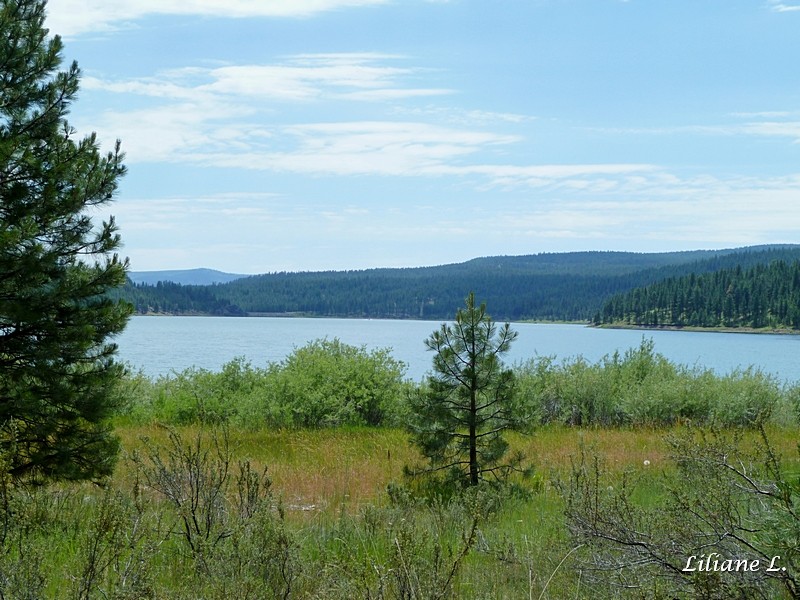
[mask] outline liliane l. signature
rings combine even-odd
[[[773,556],[769,562],[763,561],[757,559],[723,558],[721,554],[714,552],[708,554],[694,555],[688,557],[685,567],[681,570],[684,572],[744,572],[748,571],[753,572],[764,570],[767,572],[773,572],[786,571],[786,567],[782,567],[777,564],[781,557],[779,556]]]

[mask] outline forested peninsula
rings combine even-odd
[[[594,319],[596,325],[616,324],[655,327],[672,327],[733,328],[791,330],[800,330],[800,263],[777,260],[766,264],[759,264],[745,269],[741,265],[709,273],[671,278],[615,296],[608,301]]]
[[[582,252],[477,258],[463,263],[429,267],[316,272],[283,272],[251,276],[213,285],[192,285],[163,281],[153,284],[129,282],[115,294],[133,304],[138,314],[185,314],[238,316],[295,316],[447,320],[470,292],[492,307],[492,315],[499,320],[565,321],[638,326],[699,326],[798,327],[797,269],[800,258],[800,244],[666,253]]]

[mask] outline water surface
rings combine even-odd
[[[319,338],[338,338],[345,343],[369,348],[391,348],[393,356],[407,364],[409,378],[420,380],[431,367],[431,353],[425,349],[424,341],[441,323],[432,321],[286,318],[262,318],[134,316],[123,334],[117,338],[121,359],[151,376],[165,375],[193,366],[214,370],[236,357],[243,356],[257,367],[282,360],[295,348]],[[511,326],[519,335],[506,359],[509,364],[538,356],[554,356],[559,359],[581,355],[593,362],[616,351],[623,352],[640,344],[643,338],[652,339],[658,352],[677,363],[714,369],[717,373],[726,373],[753,365],[786,381],[800,381],[800,336],[734,333],[597,329],[579,325],[518,323]]]

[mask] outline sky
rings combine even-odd
[[[446,264],[481,256],[596,250],[652,252],[800,242],[800,2],[773,0],[105,0],[49,0],[47,26],[65,40],[65,64],[77,59],[84,77],[68,120],[83,135],[95,131],[105,150],[121,139],[128,171],[108,212],[116,217],[132,271],[207,267],[235,273],[361,269]]]

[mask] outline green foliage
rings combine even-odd
[[[130,374],[117,382],[114,393],[122,406],[118,422],[145,424],[157,421],[171,425],[228,423],[252,429],[264,426],[281,427],[387,426],[409,424],[412,407],[426,404],[433,388],[426,382],[417,384],[401,379],[405,368],[385,350],[372,351],[343,344],[337,340],[319,340],[297,350],[284,361],[259,370],[240,357],[226,364],[218,373],[196,368],[153,380],[140,373]],[[557,362],[552,357],[538,357],[514,367],[514,394],[506,400],[510,412],[517,416],[514,428],[529,428],[554,422],[574,426],[669,426],[679,422],[712,423],[722,426],[753,426],[763,419],[785,427],[798,424],[800,412],[800,385],[782,384],[773,377],[751,367],[720,376],[711,371],[676,365],[654,350],[652,341],[644,339],[640,345],[621,354],[608,355],[594,364],[580,357]]]
[[[403,381],[405,365],[391,357],[388,349],[367,351],[365,347],[357,347],[345,344],[335,338],[318,340],[296,350],[283,362],[270,368],[269,373],[274,379],[275,397],[270,400],[292,425],[310,427],[345,425],[377,425],[397,423],[405,388]]]
[[[337,339],[321,339],[297,349],[283,361],[259,370],[240,357],[226,364],[220,372],[191,368],[170,377],[161,377],[154,381],[140,374],[131,376],[118,386],[117,392],[124,401],[123,419],[144,423],[155,419],[174,425],[197,423],[210,424],[233,423],[247,427],[273,426],[284,427],[381,426],[401,423],[405,410],[404,403],[410,384],[404,381],[405,365],[391,356],[389,349],[371,350],[346,344]]]
[[[149,536],[147,516],[142,498],[106,488],[98,498],[91,497],[92,504],[83,526],[77,529],[76,542],[76,572],[80,575],[74,578],[74,596],[81,600],[88,600],[99,597],[112,597],[122,599],[135,599],[157,598],[152,573],[152,561],[159,542]]]
[[[657,326],[735,327],[800,329],[800,261],[787,257],[790,261],[778,260],[744,269],[741,265],[711,273],[671,278],[612,297],[594,319],[596,324],[621,322],[634,325]]]
[[[282,507],[273,512],[272,484],[266,473],[257,471],[247,459],[235,463],[227,429],[213,429],[208,435],[201,431],[189,441],[174,430],[170,431],[166,448],[147,441],[145,452],[135,456],[134,461],[143,485],[159,494],[177,518],[176,524],[170,532],[182,539],[200,577],[208,579],[208,597],[228,598],[233,592],[230,585],[235,581],[237,591],[262,595],[267,589],[272,597],[289,597],[298,570],[295,543],[284,527]],[[221,587],[214,583],[220,580],[225,583]]]
[[[219,432],[187,438],[172,431],[166,446],[151,442],[136,458],[134,489],[95,489],[16,488],[10,502],[4,537],[0,546],[0,598],[152,599],[159,598],[232,598],[295,598],[293,587],[301,572],[297,542],[285,525],[283,511],[270,492],[270,480],[250,466],[248,460],[233,461],[225,433]]]
[[[135,284],[128,279],[123,287],[110,293],[109,297],[116,299],[123,299],[131,303],[138,314],[202,314],[218,316],[246,316],[245,311],[238,306],[223,298],[218,297],[218,285],[184,285],[167,281],[160,281],[155,284]]]
[[[172,424],[187,424],[191,423],[216,424],[228,422],[236,413],[239,406],[256,391],[259,381],[259,373],[241,357],[225,364],[219,374],[204,369],[190,368],[170,378],[165,378],[160,381],[158,396],[164,420]]]
[[[410,397],[411,413],[409,423],[412,439],[430,465],[418,473],[444,473],[453,484],[474,486],[490,477],[496,480],[506,480],[511,471],[521,470],[522,455],[503,461],[509,445],[501,435],[507,430],[520,427],[526,420],[515,400],[513,371],[505,368],[500,357],[507,352],[517,335],[507,323],[499,329],[486,311],[486,305],[475,306],[474,294],[469,294],[464,309],[458,309],[453,325],[444,324],[426,340],[426,347],[434,352],[433,373],[427,377],[427,385]]]
[[[552,422],[583,426],[669,426],[677,422],[712,423],[722,426],[754,426],[763,420],[772,418],[785,425],[796,422],[792,414],[792,406],[798,396],[798,386],[783,386],[775,378],[753,369],[747,369],[720,376],[708,370],[692,369],[676,365],[654,351],[653,341],[644,339],[638,348],[629,350],[622,356],[616,353],[593,364],[580,357],[557,364],[552,358],[546,357],[534,359],[516,367],[518,401],[543,424]]]
[[[276,436],[231,429],[227,450],[222,432],[192,426],[168,435],[154,426],[150,443],[139,450],[140,468],[126,462],[106,489],[92,484],[10,488],[0,547],[0,596],[7,598],[178,598],[334,598],[667,598],[790,597],[787,581],[798,572],[797,459],[787,468],[753,431],[713,432],[675,427],[668,449],[675,461],[662,470],[657,448],[649,467],[618,453],[607,469],[586,454],[574,464],[577,472],[549,460],[571,450],[576,434],[557,425],[543,434],[554,448],[546,460],[565,481],[562,497],[549,482],[524,498],[483,484],[447,498],[422,499],[395,485],[388,496],[307,512],[279,499],[287,465],[280,456],[269,466],[276,482],[269,486],[255,460],[280,452],[280,447],[254,456],[246,454],[269,445]],[[650,558],[665,557],[682,569],[688,556],[680,556],[721,537],[725,552],[736,552],[737,535],[752,545],[739,556],[779,555],[789,574],[770,580],[742,579],[727,573],[677,575]],[[317,479],[325,467],[311,458],[332,448],[330,431],[303,431],[303,475]],[[183,514],[192,515],[191,506],[197,507],[189,527],[210,525],[211,536],[200,535],[197,557],[184,534]],[[652,432],[597,432],[585,436],[600,440],[608,433],[617,441],[629,436],[655,440]],[[399,441],[399,431],[359,431],[370,439],[381,437],[378,447]],[[796,429],[769,429],[785,448],[796,435]],[[592,533],[613,534],[636,545],[623,545]],[[364,477],[386,458],[373,455]],[[188,499],[180,509],[172,497]],[[148,483],[147,470],[156,476]]]
[[[482,535],[480,529],[496,516],[500,500],[496,492],[485,486],[479,486],[447,501],[421,502],[395,488],[391,493],[394,501],[387,507],[369,506],[356,515],[342,514],[331,526],[318,530],[319,552],[325,559],[324,583],[316,592],[323,597],[348,598],[390,598],[407,599],[422,598],[441,599],[463,597],[457,590],[468,559]]]
[[[38,498],[18,493],[11,494],[7,488],[4,493],[2,545],[0,547],[0,591],[3,597],[22,598],[28,600],[34,600],[42,597],[47,581],[47,576],[41,567],[45,549],[39,541],[43,528],[51,523],[51,510],[37,510],[43,507],[41,502],[37,502]],[[47,500],[54,501],[56,497],[50,496]],[[46,509],[52,509],[52,505],[48,505]]]
[[[127,303],[111,301],[105,293],[124,283],[127,264],[115,255],[121,243],[113,218],[98,226],[89,215],[110,201],[125,170],[118,144],[110,154],[101,157],[94,134],[79,140],[65,119],[79,86],[80,71],[75,63],[60,72],[62,44],[57,36],[48,40],[44,26],[45,4],[42,0],[5,0],[0,3],[0,161],[0,403],[0,449],[15,448],[8,469],[17,478],[89,479],[110,474],[118,446],[107,422],[117,408],[112,386],[123,370],[113,359],[117,347],[108,338],[122,331],[132,310]]]
[[[497,516],[504,498],[483,485],[446,502],[397,501],[385,506],[370,504],[355,512],[343,510],[338,516],[319,514],[312,521],[288,524],[281,500],[273,495],[270,481],[247,460],[235,460],[226,431],[213,429],[187,433],[170,431],[165,442],[148,441],[143,450],[134,456],[132,488],[33,488],[15,490],[7,535],[0,547],[0,596],[18,598],[196,598],[200,589],[203,598],[441,598],[464,597],[461,579],[484,528]]]
[[[599,597],[616,597],[620,588],[636,588],[642,596],[657,598],[691,597],[712,599],[779,597],[781,589],[792,597],[800,595],[800,552],[797,545],[800,538],[800,484],[783,469],[762,428],[762,443],[753,450],[745,450],[740,434],[688,429],[668,441],[677,474],[653,477],[641,469],[611,479],[599,458],[582,455],[565,487],[568,525],[576,543],[585,546],[578,567],[588,578]],[[759,561],[758,569],[732,568],[736,561]],[[701,565],[708,556],[711,567]]]
[[[476,258],[465,263],[408,269],[379,269],[333,272],[274,273],[243,278],[229,283],[209,286],[185,285],[165,282],[155,285],[127,284],[120,296],[134,304],[139,312],[165,312],[231,315],[256,314],[287,314],[348,317],[448,319],[470,290],[487,301],[496,317],[506,320],[591,320],[611,296],[673,277],[712,272],[739,265],[743,268],[776,260],[792,261],[800,259],[800,246],[762,246],[730,250],[661,253],[583,252]]]

